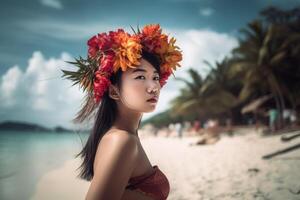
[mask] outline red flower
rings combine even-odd
[[[89,47],[88,50],[88,56],[91,57],[95,57],[98,50],[97,40],[97,36],[93,36],[93,37],[89,39],[87,43]]]
[[[118,38],[121,38],[117,36],[122,35],[129,35],[128,33],[124,33],[126,32],[122,29],[118,29],[117,31],[109,31],[109,35],[111,39],[111,40],[114,42],[112,43],[117,45],[121,43],[120,39]]]
[[[110,51],[106,53],[101,59],[100,63],[99,70],[104,71],[110,73],[112,72],[113,68],[115,53],[112,51]]]
[[[97,47],[97,35],[94,36],[88,40],[87,44],[89,45],[87,46],[93,47]]]
[[[166,72],[162,72],[160,75],[160,80],[159,81],[162,88],[166,83],[167,79],[168,79],[172,72],[170,71],[164,71]]]
[[[101,34],[96,35],[89,39],[87,43],[89,47],[88,50],[88,55],[91,57],[95,57],[98,50],[104,51],[109,49],[110,48],[111,48],[113,41],[112,41],[110,36],[105,33],[101,33]]]
[[[110,36],[109,36],[105,33],[100,33],[102,34],[98,34],[98,48],[103,51],[104,51],[110,48],[112,44],[112,41]]]
[[[88,49],[88,56],[91,57],[95,57],[97,53],[97,50],[99,49],[91,47]]]
[[[97,71],[95,74],[94,85],[94,99],[96,103],[100,103],[99,102],[108,88],[111,83],[109,79],[103,75],[103,73],[101,71]]]

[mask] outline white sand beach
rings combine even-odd
[[[293,140],[285,143],[280,141],[280,136],[276,136],[262,137],[251,129],[238,130],[239,134],[232,137],[222,135],[221,140],[214,144],[201,146],[192,146],[188,145],[197,141],[197,137],[185,137],[181,138],[171,137],[141,137],[141,141],[152,165],[158,165],[168,178],[171,186],[170,194],[168,199],[173,200],[187,200],[250,199],[295,200],[300,198],[300,149],[266,160],[261,159],[262,156],[296,144],[300,142],[299,137]],[[44,175],[37,184],[35,193],[32,198],[33,200],[62,199],[66,200],[70,199],[75,200],[83,200],[90,183],[77,178],[75,170],[79,165],[79,159],[76,160],[68,160],[62,167],[49,172]]]

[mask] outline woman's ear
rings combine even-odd
[[[119,96],[118,89],[117,87],[111,84],[109,87],[109,89],[108,94],[109,92],[109,97],[115,100],[119,100]]]

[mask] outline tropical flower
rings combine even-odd
[[[165,71],[170,68],[175,71],[177,66],[181,67],[180,66],[179,61],[183,60],[182,59],[182,55],[180,51],[179,52],[179,47],[175,45],[176,39],[175,39],[172,37],[168,43],[167,35],[162,35],[161,39],[160,37],[161,44],[160,48],[157,48],[156,51],[160,56],[162,61],[161,67],[163,71]]]
[[[101,99],[111,83],[109,79],[100,72],[102,71],[96,71],[95,75],[94,84],[94,99],[97,104]]]
[[[162,32],[160,27],[159,24],[152,24],[148,25],[143,28],[141,33],[140,36],[142,43],[143,46],[146,51],[153,53],[155,49],[160,47],[160,41],[159,39],[161,35],[161,31]]]
[[[110,51],[108,52],[104,55],[103,56],[100,60],[99,66],[98,70],[105,71],[109,73],[112,73],[113,69],[115,54],[113,51]]]
[[[115,51],[115,62],[113,67],[113,71],[116,72],[121,67],[122,71],[126,71],[128,67],[133,68],[140,64],[139,59],[141,58],[142,44],[141,46],[139,37],[135,36],[131,36],[130,34],[120,31],[115,36],[115,43],[119,43],[119,49],[118,47]]]
[[[171,69],[167,69],[166,71],[161,72],[160,77],[159,84],[160,82],[161,87],[163,87],[166,83],[167,80],[172,73],[172,70]]]
[[[101,50],[102,51],[108,50],[112,45],[112,41],[110,36],[105,33],[101,33],[94,36],[90,39],[89,39],[87,43],[89,47],[88,50],[88,55],[91,57],[95,57],[97,52],[97,51]]]

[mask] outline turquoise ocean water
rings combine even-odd
[[[76,154],[80,151],[88,136],[88,134],[80,133],[65,133],[43,132],[37,132],[33,133],[27,132],[14,132],[11,131],[7,132],[0,132],[0,200],[23,200],[30,199],[35,190],[35,187],[42,175],[53,169],[60,167],[66,160],[74,158]]]

